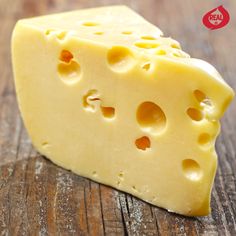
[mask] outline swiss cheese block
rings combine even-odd
[[[20,109],[26,127],[36,149],[55,163],[80,175],[129,193],[157,206],[185,215],[194,216],[207,215],[210,211],[210,197],[217,164],[217,155],[214,148],[216,137],[219,133],[219,121],[234,95],[232,90],[224,81],[214,67],[204,61],[192,58],[182,50],[178,42],[170,38],[164,37],[159,29],[125,6],[115,6],[90,9],[20,20],[15,27],[12,40],[12,53],[16,90]]]

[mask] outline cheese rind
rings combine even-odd
[[[219,119],[234,96],[232,89],[228,86],[212,66],[200,60],[191,58],[181,50],[178,42],[170,38],[163,38],[160,30],[126,7],[116,6],[78,11],[18,21],[13,34],[12,43],[13,64],[18,102],[25,125],[35,147],[41,153],[57,164],[78,174],[127,192],[153,204],[181,214],[193,216],[206,215],[210,213],[210,195],[217,164],[217,157],[214,147],[216,137],[219,132]]]

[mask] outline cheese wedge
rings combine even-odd
[[[214,148],[216,136],[219,132],[219,120],[235,94],[212,66],[202,60],[194,59],[181,50],[179,43],[173,39],[164,37],[159,29],[125,6],[114,6],[77,11],[21,20],[16,25],[12,39],[12,55],[16,89],[19,106],[26,128],[36,149],[55,163],[80,175],[129,193],[155,205],[183,215],[196,216],[207,215],[210,211],[210,197],[217,164],[217,155]]]

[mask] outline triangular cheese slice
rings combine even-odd
[[[36,149],[55,163],[80,175],[129,193],[153,204],[181,214],[193,216],[206,215],[210,212],[210,196],[217,165],[217,157],[214,146],[216,137],[219,132],[219,120],[235,94],[212,66],[202,60],[194,59],[182,51],[178,42],[170,38],[163,37],[161,31],[125,6],[113,6],[71,12],[21,20],[16,25],[12,40],[13,63],[17,95],[20,109],[26,127]]]

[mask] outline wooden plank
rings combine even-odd
[[[207,217],[190,218],[167,212],[166,210],[155,207],[127,194],[78,176],[55,165],[37,153],[32,146],[20,119],[14,92],[9,48],[12,29],[17,19],[42,14],[102,5],[115,4],[126,4],[142,14],[147,19],[161,28],[167,36],[171,36],[181,42],[185,50],[196,57],[204,58],[217,67],[222,75],[231,86],[236,89],[235,75],[236,71],[234,58],[236,53],[236,18],[232,16],[236,11],[236,1],[225,2],[226,7],[232,15],[230,23],[226,28],[215,31],[209,31],[201,24],[201,18],[204,13],[221,4],[221,0],[217,2],[208,1],[156,0],[138,1],[128,0],[104,0],[99,2],[95,0],[88,1],[78,0],[69,1],[63,0],[44,0],[40,1],[28,0],[17,0],[13,1],[1,0],[0,5],[0,18],[1,22],[0,33],[0,65],[1,69],[0,76],[0,235],[156,235],[236,235],[236,121],[236,102],[235,100],[223,119],[222,133],[217,142],[217,151],[219,155],[219,166],[212,195],[212,214]]]

